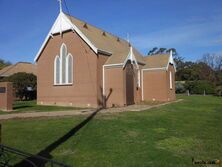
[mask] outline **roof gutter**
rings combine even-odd
[[[151,68],[141,69],[144,71],[149,71],[162,70],[167,70],[167,67],[163,67],[159,68]]]
[[[100,53],[104,55],[111,56],[112,54],[112,53],[101,49],[97,49],[97,53]]]

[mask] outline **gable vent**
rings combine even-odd
[[[118,36],[117,41],[118,42],[120,42],[120,38]]]
[[[87,23],[84,23],[83,27],[87,29],[88,29]]]
[[[106,36],[106,32],[104,30],[102,33],[103,36]]]

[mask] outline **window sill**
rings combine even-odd
[[[52,86],[72,86],[74,84],[70,83],[68,84],[55,84]]]

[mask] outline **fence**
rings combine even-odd
[[[32,154],[21,151],[17,149],[0,144],[0,167],[10,167],[14,166],[15,167],[43,167],[47,166],[52,167],[72,167],[62,163],[49,159],[36,155],[32,155]]]

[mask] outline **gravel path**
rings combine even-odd
[[[51,117],[60,117],[69,116],[84,115],[88,115],[93,113],[97,109],[86,109],[84,110],[63,111],[47,112],[36,112],[22,113],[8,114],[0,115],[0,120],[20,119],[32,118]],[[182,99],[179,99],[179,100],[172,102],[168,102],[156,105],[133,105],[125,107],[115,108],[103,109],[99,112],[102,114],[103,113],[117,113],[121,112],[132,111],[137,112],[147,110],[149,109],[158,107],[169,104],[182,101]]]

